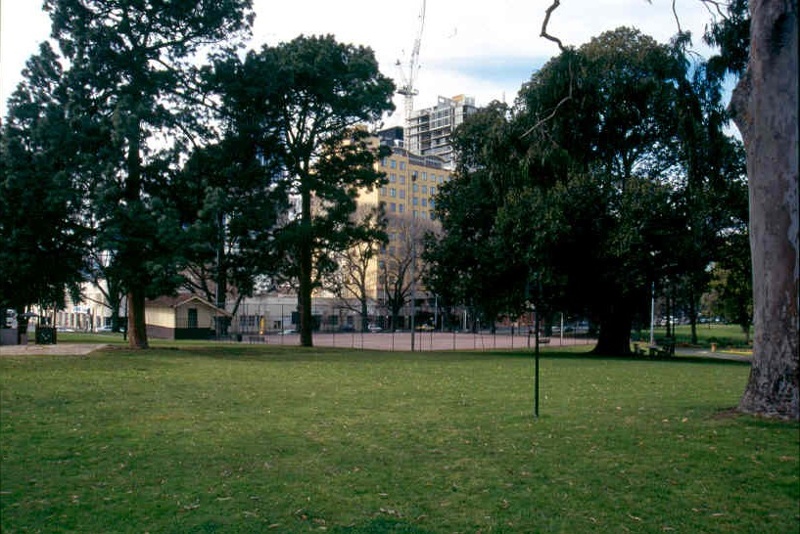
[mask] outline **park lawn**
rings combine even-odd
[[[528,353],[392,353],[266,346],[177,345],[139,352],[116,347],[84,357],[0,357],[0,531],[5,532],[304,532],[312,529],[333,532],[797,532],[800,527],[799,425],[731,414],[750,370],[746,364],[715,361],[641,361],[549,352],[541,360],[541,418],[533,419],[533,361]]]
[[[720,350],[752,349],[752,343],[748,343],[740,326],[734,325],[711,323],[697,324],[697,343],[700,347],[709,348],[714,342]],[[677,325],[674,329],[674,337],[677,344],[682,345],[691,345],[691,327],[687,325]],[[666,327],[660,326],[655,328],[654,333],[656,339],[662,339],[666,337]],[[638,335],[639,339],[648,339],[648,332],[643,330]],[[750,338],[752,341],[752,330]]]

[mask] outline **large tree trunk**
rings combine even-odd
[[[145,313],[145,292],[139,289],[129,291],[127,298],[128,304],[128,328],[127,332],[129,347],[133,349],[145,349],[149,348],[146,328]]]
[[[312,223],[311,216],[311,193],[305,189],[301,194],[301,219],[302,229],[300,238],[301,242],[299,246],[299,281],[298,304],[300,320],[300,346],[309,347],[313,346],[313,325],[312,302],[313,239],[311,227]]]
[[[615,307],[611,307],[600,320],[599,328],[598,341],[592,353],[598,355],[609,355],[613,356],[626,355],[631,354],[630,345],[630,334],[632,326],[632,320],[630,315],[623,304]]]
[[[798,353],[798,184],[798,17],[796,0],[751,0],[751,42],[748,69],[734,92],[732,106],[736,123],[742,134],[747,154],[747,168],[750,190],[750,229],[753,270],[754,321],[754,345],[752,370],[738,409],[755,414],[800,419],[800,357]]]
[[[144,271],[144,262],[141,256],[141,251],[133,250],[131,244],[125,244],[124,265],[129,277],[128,284],[128,328],[127,332],[129,347],[133,349],[145,349],[149,348],[145,316],[145,286],[141,274],[138,270]],[[142,166],[140,150],[141,146],[141,128],[139,118],[132,115],[128,120],[128,127],[127,136],[129,145],[126,160],[128,174],[125,181],[124,195],[131,220],[127,221],[127,232],[135,233],[134,225],[138,223],[132,220],[138,215],[136,208],[142,203]],[[126,234],[125,238],[132,237]]]

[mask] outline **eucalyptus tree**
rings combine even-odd
[[[732,72],[742,74],[730,102],[734,121],[741,132],[747,156],[747,171],[749,182],[749,216],[753,279],[754,331],[753,363],[747,386],[739,405],[742,411],[800,420],[800,327],[798,323],[798,311],[800,307],[800,231],[798,148],[798,15],[798,3],[793,0],[738,0],[730,4],[729,16],[711,33],[712,41],[722,45],[721,64]]]
[[[243,34],[249,27],[252,17],[251,0],[190,1],[182,2],[123,0],[45,0],[44,8],[52,18],[52,33],[69,65],[75,93],[88,103],[84,112],[107,118],[112,127],[116,151],[93,198],[93,213],[97,219],[98,245],[115,253],[114,275],[121,281],[127,294],[130,346],[145,349],[148,343],[144,319],[145,297],[174,289],[179,282],[181,234],[177,212],[166,194],[188,134],[194,130],[196,114],[191,112],[196,89],[190,60],[202,49]]]
[[[263,135],[277,140],[272,154],[281,167],[276,181],[295,202],[295,214],[282,227],[274,245],[282,256],[280,272],[284,279],[297,280],[301,341],[304,346],[313,345],[312,292],[321,285],[325,274],[336,268],[331,253],[348,249],[365,237],[365,230],[352,216],[360,189],[378,187],[384,178],[374,165],[382,150],[369,143],[369,133],[361,126],[377,123],[385,112],[393,110],[392,97],[394,86],[390,79],[380,73],[373,51],[366,47],[338,43],[332,36],[301,36],[289,42],[249,52],[243,60],[231,54],[226,68],[241,71],[241,84],[263,105],[264,115],[259,118]]]

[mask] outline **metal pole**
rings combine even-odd
[[[534,417],[539,418],[539,373],[540,369],[539,360],[540,353],[539,348],[539,316],[538,311],[535,311],[534,325],[535,347],[534,353],[535,355],[535,374],[534,397]]]
[[[654,337],[654,308],[655,304],[654,281],[651,284],[651,310],[650,333],[650,345],[651,347],[655,346]]]
[[[415,274],[416,252],[416,244],[415,227],[416,211],[414,208],[414,184],[417,178],[416,173],[412,173],[412,183],[411,198],[412,202],[411,219],[411,251],[412,259],[410,268],[411,278],[411,318],[410,322],[411,328],[411,351],[414,352],[415,348],[415,309],[416,289]]]

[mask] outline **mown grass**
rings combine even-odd
[[[320,529],[335,532],[797,532],[800,526],[798,474],[799,425],[730,414],[747,380],[748,366],[733,362],[602,360],[581,354],[545,353],[541,365],[541,418],[532,418],[532,360],[528,353],[391,353],[233,345],[177,345],[138,353],[119,347],[84,357],[7,357],[0,359],[1,412],[0,529],[5,532],[301,532]]]
[[[751,344],[746,341],[746,337],[740,326],[711,323],[697,324],[697,345],[708,349],[713,341],[719,349],[752,349]],[[672,336],[678,345],[691,345],[691,327],[687,325],[676,325]],[[657,339],[662,339],[666,337],[666,327],[655,327],[654,334]],[[643,330],[638,333],[634,333],[633,337],[643,340],[648,340],[649,330]],[[752,339],[752,330],[750,338]]]

